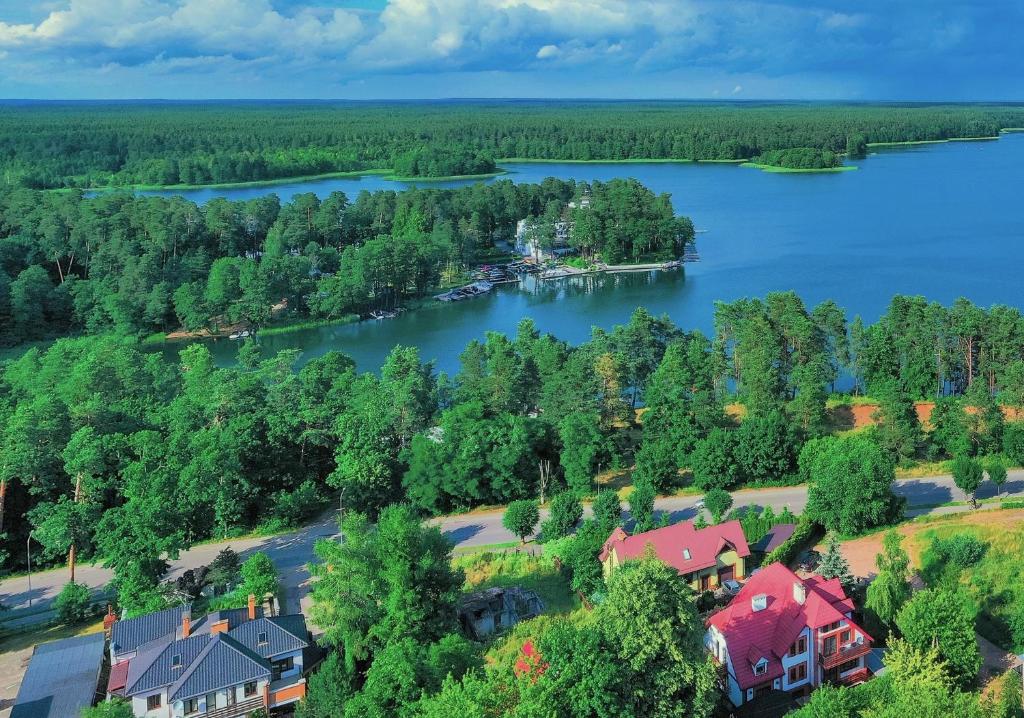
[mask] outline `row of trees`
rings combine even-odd
[[[842,164],[842,158],[836,153],[830,150],[823,150],[815,148],[803,147],[767,151],[753,159],[753,163],[793,169],[823,169],[836,167]]]
[[[665,158],[698,160],[746,159],[779,149],[808,148],[836,153],[848,150],[863,152],[865,143],[994,136],[1000,128],[1024,125],[1021,108],[1003,106],[787,105],[739,104],[698,105],[668,102],[627,103],[573,102],[566,103],[482,102],[455,104],[368,104],[329,103],[277,105],[233,102],[229,104],[173,105],[104,104],[47,106],[11,105],[0,110],[0,178],[4,185],[46,188],[247,181],[373,168],[393,168],[403,175],[473,174],[493,171],[494,157],[578,160]]]
[[[905,391],[883,395],[876,428],[855,437],[828,438],[827,385],[838,371],[846,340],[842,313],[827,303],[808,313],[793,294],[719,307],[720,335],[713,340],[638,309],[628,322],[574,347],[523,322],[514,338],[494,333],[467,345],[455,376],[438,375],[413,349],[395,348],[377,375],[358,374],[351,359],[335,352],[308,362],[298,372],[296,351],[263,358],[258,344],[242,343],[237,368],[217,369],[204,346],[187,347],[175,363],[159,353],[143,353],[132,341],[107,338],[60,340],[47,350],[31,349],[0,372],[0,531],[5,532],[0,548],[15,554],[33,527],[49,558],[100,553],[154,581],[160,566],[156,558],[200,540],[269,522],[282,527],[305,519],[330,492],[344,490],[346,503],[372,515],[394,501],[409,501],[427,514],[524,499],[546,499],[564,491],[587,496],[599,471],[634,464],[637,506],[688,479],[706,491],[751,483],[808,481],[823,487],[809,511],[830,528],[853,534],[898,512],[890,491],[894,461],[931,445],[939,455],[1006,453],[1010,462],[1024,462],[1024,426],[1006,421],[986,382],[976,380],[965,400],[942,400],[926,437]],[[971,465],[956,473],[968,494],[981,471]],[[981,466],[997,484],[1005,476],[988,457]],[[741,421],[735,407],[725,410],[733,390],[744,405]]]

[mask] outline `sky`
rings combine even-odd
[[[1024,101],[1024,0],[379,0],[0,0],[0,98],[65,99],[313,99],[419,99],[475,97],[885,100]]]

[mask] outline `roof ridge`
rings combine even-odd
[[[217,646],[222,645],[237,652],[245,658],[255,663],[260,667],[268,670],[272,669],[270,663],[241,644],[235,639],[223,632],[219,632],[210,636],[208,644],[204,647],[178,679],[171,686],[168,690],[168,700],[174,700],[177,693],[188,679],[194,674],[209,655]],[[220,686],[214,690],[219,690],[226,686]],[[225,685],[234,685],[232,682]]]

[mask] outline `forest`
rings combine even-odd
[[[822,150],[814,148],[790,148],[792,149],[772,150],[768,151],[752,159],[754,163],[794,169],[820,169],[836,167],[842,163],[839,155],[830,150]]]
[[[835,513],[822,506],[822,521],[855,533],[897,510],[891,496],[892,463],[949,457],[964,462],[1024,464],[1024,424],[1005,417],[1001,407],[1024,405],[1024,316],[1009,307],[978,308],[964,299],[947,308],[916,297],[895,297],[885,315],[874,324],[852,321],[831,301],[809,308],[792,292],[716,306],[715,336],[686,331],[639,308],[627,324],[595,332],[590,340],[575,347],[522,321],[515,337],[492,332],[465,347],[455,376],[441,375],[412,348],[396,347],[377,373],[360,373],[351,359],[335,351],[300,365],[298,351],[265,356],[253,340],[241,343],[236,368],[216,368],[203,344],[188,345],[174,362],[161,353],[144,351],[134,339],[107,336],[60,339],[45,349],[36,347],[3,365],[0,380],[0,554],[6,568],[20,566],[29,530],[47,562],[61,562],[73,548],[81,559],[101,558],[115,569],[119,587],[137,597],[158,591],[167,556],[201,540],[294,526],[320,511],[331,494],[344,490],[346,505],[373,517],[391,502],[409,502],[422,516],[528,498],[591,494],[599,470],[631,468],[634,485],[651,496],[690,483],[704,490],[799,482],[830,472],[849,476],[827,463],[842,457],[870,470],[879,504],[857,498]],[[877,424],[854,437],[835,438],[828,409],[831,384],[845,371],[878,403]],[[912,402],[920,397],[939,400],[929,428],[921,425]]]
[[[0,196],[0,346],[73,332],[145,336],[182,327],[190,331],[240,324],[257,329],[269,323],[273,306],[286,307],[285,318],[337,320],[423,296],[443,283],[459,282],[480,257],[494,253],[495,241],[511,239],[518,219],[562,215],[574,197],[594,193],[590,208],[572,210],[577,225],[570,242],[611,262],[636,261],[646,256],[678,257],[695,235],[691,221],[675,215],[669,196],[655,194],[632,179],[588,184],[548,179],[539,184],[515,184],[509,181],[452,189],[363,192],[352,201],[339,191],[322,200],[308,192],[282,204],[275,194],[239,203],[217,198],[200,207],[182,198],[147,197],[112,191],[88,198],[80,192],[11,191]]]
[[[59,188],[228,183],[374,169],[393,171],[402,176],[442,176],[491,173],[500,159],[589,160],[657,159],[720,160],[750,159],[774,150],[804,148],[862,156],[865,144],[996,136],[1001,128],[1024,126],[1024,107],[1009,105],[850,104],[789,103],[785,104],[653,102],[636,103],[479,101],[454,103],[145,103],[29,103],[0,105],[0,175],[4,187]]]

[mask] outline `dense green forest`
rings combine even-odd
[[[830,150],[822,150],[814,148],[791,148],[793,149],[773,150],[767,151],[753,159],[754,163],[794,169],[820,169],[836,167],[842,163],[839,155]]]
[[[391,502],[407,501],[426,514],[562,493],[589,494],[598,468],[636,466],[632,478],[652,494],[688,481],[703,489],[806,480],[839,456],[877,467],[882,489],[893,460],[1003,455],[1015,464],[1024,463],[1024,423],[1006,422],[996,402],[1024,405],[1024,316],[1009,307],[977,308],[964,299],[947,308],[912,297],[898,297],[876,324],[847,323],[843,311],[829,301],[809,310],[793,292],[717,305],[715,337],[682,330],[640,308],[625,325],[595,331],[590,341],[574,347],[523,322],[514,338],[493,332],[465,347],[456,376],[440,375],[411,348],[395,348],[377,375],[358,372],[349,357],[333,352],[296,369],[297,351],[264,358],[255,342],[240,345],[238,368],[215,369],[207,347],[189,345],[174,363],[160,353],[145,353],[134,340],[110,336],[59,340],[47,349],[34,348],[3,366],[0,376],[0,524],[3,565],[18,566],[29,529],[51,562],[65,556],[73,544],[81,557],[103,556],[133,596],[155,591],[164,566],[160,557],[206,538],[227,536],[258,526],[282,528],[320,511],[328,494],[344,489],[346,505],[373,515]],[[834,446],[826,406],[830,385],[841,371],[851,372],[880,405],[879,426]],[[887,489],[869,520],[860,500],[835,520],[837,526],[867,527],[892,510]],[[913,399],[939,396],[940,406],[926,435],[913,412]],[[725,405],[735,400],[746,406],[742,422]]]
[[[273,305],[286,306],[288,316],[330,320],[398,304],[406,299],[421,296],[445,281],[458,280],[480,255],[493,251],[495,240],[511,238],[517,221],[525,217],[556,218],[569,215],[568,202],[584,193],[593,195],[591,206],[570,211],[575,224],[570,243],[611,263],[648,257],[677,258],[695,235],[690,220],[676,217],[668,195],[656,195],[632,179],[589,185],[550,179],[536,185],[502,182],[454,189],[363,192],[352,202],[339,191],[322,200],[308,192],[283,205],[274,194],[239,203],[217,198],[200,207],[185,199],[135,196],[120,191],[87,198],[80,191],[59,193],[20,189],[0,195],[0,344],[10,344],[71,331],[144,335],[184,326],[189,331],[239,322],[259,328],[269,322]]]
[[[404,176],[444,176],[492,172],[495,159],[608,160],[663,158],[695,160],[748,159],[776,149],[804,148],[861,154],[865,142],[899,142],[997,135],[1000,128],[1024,126],[1024,108],[1010,105],[847,105],[730,103],[702,104],[671,102],[615,103],[480,102],[452,103],[249,103],[9,104],[0,106],[0,176],[5,186],[40,188],[225,183],[369,169],[392,169]]]

